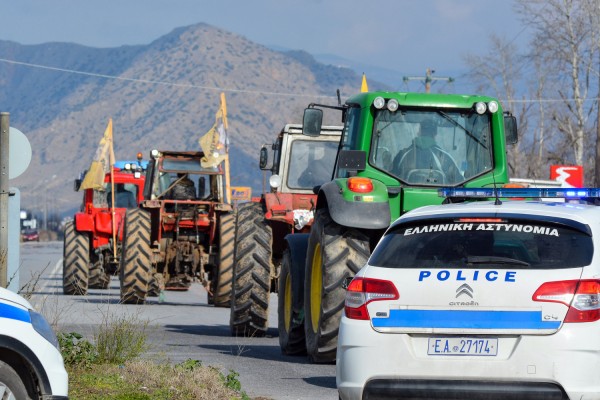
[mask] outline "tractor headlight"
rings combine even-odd
[[[385,103],[385,101],[383,97],[376,97],[373,102],[373,106],[377,109],[381,109],[384,107]]]
[[[281,178],[279,175],[275,174],[269,178],[269,183],[271,187],[271,188],[276,189],[280,187],[281,185]]]

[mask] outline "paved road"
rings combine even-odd
[[[152,357],[178,362],[191,358],[222,369],[226,374],[229,369],[238,372],[242,388],[250,397],[282,400],[295,399],[338,399],[335,383],[335,366],[310,364],[305,357],[291,357],[282,355],[279,348],[277,333],[277,295],[271,295],[268,336],[264,338],[247,338],[231,337],[229,329],[229,309],[217,308],[207,305],[206,293],[200,285],[194,284],[188,292],[167,292],[164,303],[159,303],[157,298],[150,298],[146,305],[119,305],[118,280],[114,277],[108,290],[91,290],[87,296],[63,296],[62,291],[62,242],[22,243],[21,255],[20,282],[22,286],[28,282],[36,283],[31,301],[61,332],[80,332],[90,338],[103,321],[120,318],[127,318],[133,321],[149,322],[149,336],[152,343]]]

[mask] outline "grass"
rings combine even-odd
[[[202,361],[189,359],[179,364],[174,364],[168,360],[150,360],[144,357],[150,348],[147,338],[151,327],[149,322],[130,315],[114,317],[109,314],[103,314],[103,322],[94,330],[92,342],[77,332],[58,332],[60,349],[69,377],[69,399],[74,400],[202,400],[251,400],[241,388],[237,372],[230,370],[225,374],[215,367],[201,365]],[[30,300],[38,285],[41,271],[18,291],[26,299]],[[57,326],[59,317],[57,316],[51,325]],[[0,262],[6,253],[0,251]]]
[[[60,348],[69,376],[69,399],[74,400],[98,400],[105,399],[128,400],[151,400],[158,399],[181,400],[217,400],[250,399],[241,388],[237,372],[230,370],[226,375],[217,368],[202,365],[201,361],[189,359],[176,365],[166,360],[149,360],[143,358],[150,348],[147,339],[149,323],[132,316],[109,318],[105,315],[104,321],[94,334],[93,342],[74,332],[58,334]]]

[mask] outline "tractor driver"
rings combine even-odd
[[[412,144],[400,152],[395,158],[393,164],[393,169],[398,176],[409,183],[441,183],[454,184],[460,182],[464,179],[452,156],[438,145],[436,141],[437,131],[437,126],[435,122],[430,120],[421,121],[419,135],[415,137]]]

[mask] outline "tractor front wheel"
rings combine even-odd
[[[283,354],[290,355],[299,355],[306,354],[305,334],[303,325],[304,319],[303,310],[295,310],[293,306],[296,299],[301,300],[300,293],[295,293],[294,289],[296,285],[292,285],[293,277],[291,272],[292,258],[289,248],[284,251],[278,285],[278,327],[280,348]],[[300,290],[301,285],[297,285]]]
[[[356,229],[344,227],[334,222],[327,209],[319,209],[316,214],[309,238],[306,262],[304,292],[305,328],[307,352],[311,361],[317,363],[335,362],[336,356],[338,331],[345,300],[345,290],[342,285],[346,278],[354,276],[365,264],[370,254],[369,237],[362,232]]]

